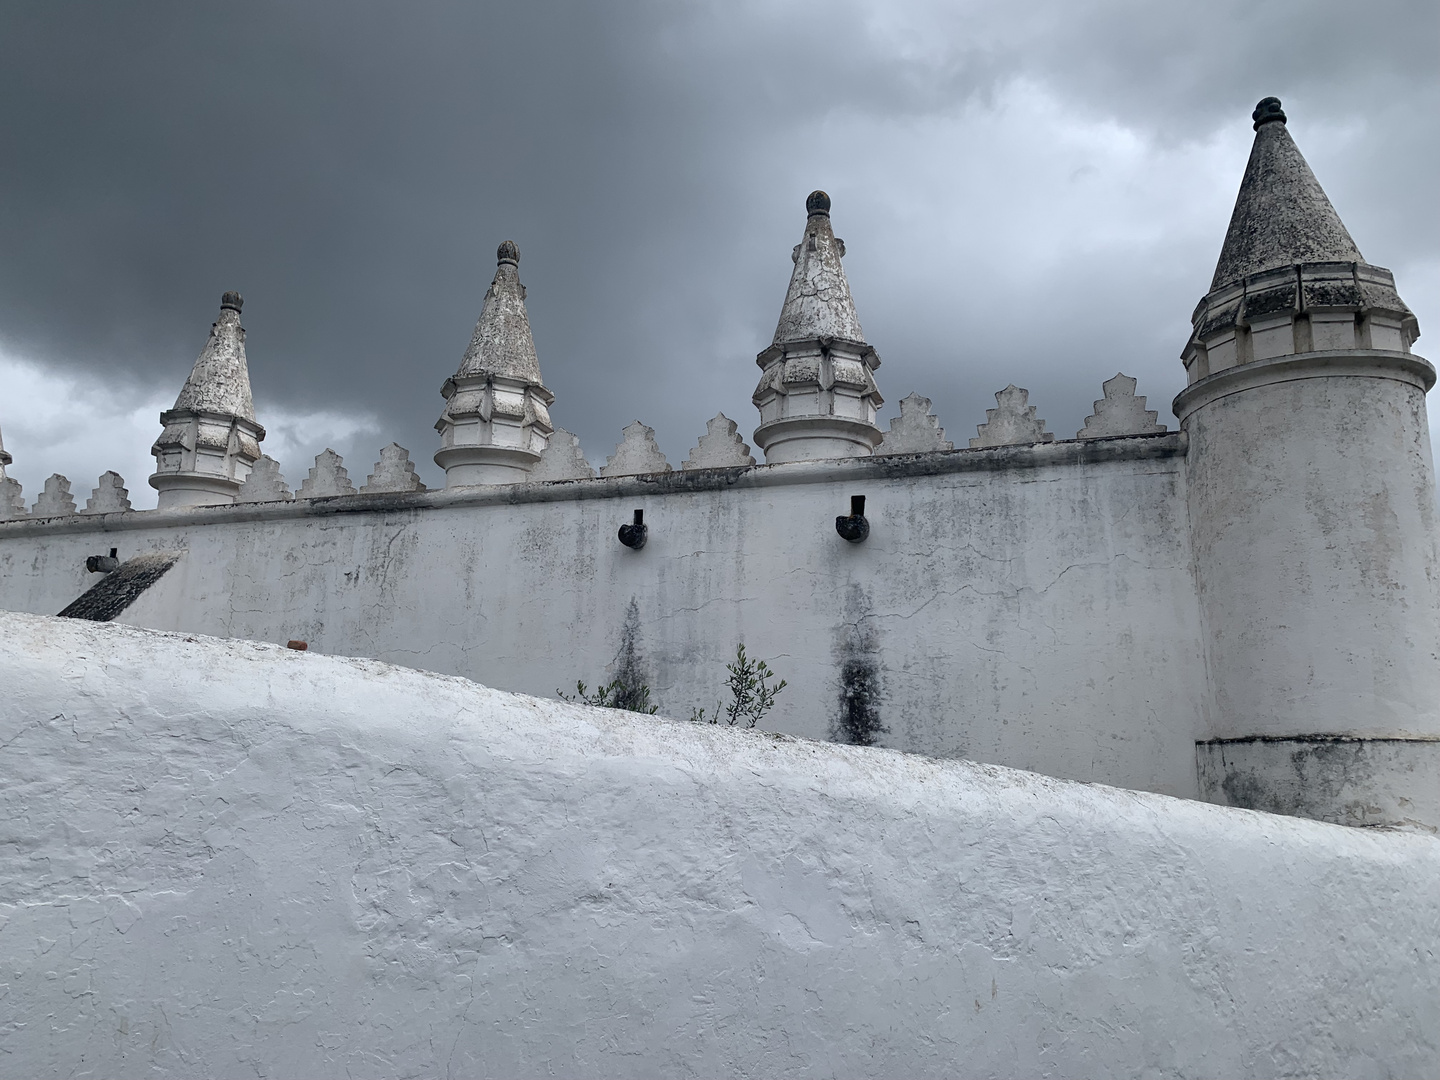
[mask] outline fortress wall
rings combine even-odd
[[[995,767],[726,730],[512,696],[459,680],[366,661],[62,619],[0,614],[0,731],[8,781],[0,790],[0,1015],[6,1075],[613,1076],[1440,1076],[1440,840],[1401,832],[1361,830],[1055,780]]]
[[[1172,435],[511,487],[486,491],[377,496],[0,525],[0,608],[56,614],[95,579],[83,570],[85,557],[118,546],[121,559],[155,550],[185,551],[178,563],[119,618],[142,626],[279,642],[304,638],[313,651],[377,658],[545,697],[634,668],[666,715],[681,717],[720,698],[738,642],[790,682],[765,726],[815,739],[863,740],[939,756],[961,756],[1062,776],[1189,796],[1197,794],[1194,741],[1207,737],[1202,651],[1181,484],[1182,436]],[[855,494],[866,495],[871,536],[858,546],[840,539],[833,524]],[[615,531],[643,508],[649,543],[639,552],[620,546]]]

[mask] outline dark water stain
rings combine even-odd
[[[60,612],[59,616],[95,621],[109,621],[114,619],[169,570],[179,558],[179,553],[168,552],[146,554],[129,559]]]
[[[618,685],[613,707],[635,711],[645,711],[649,705],[650,688],[641,650],[641,622],[637,599],[632,596],[622,623],[620,645],[611,666],[614,680]]]
[[[864,746],[878,745],[879,738],[891,730],[883,723],[882,708],[884,692],[879,635],[870,617],[872,606],[869,595],[858,585],[851,585],[847,591],[843,609],[845,619],[837,629],[835,653],[839,674],[839,690],[836,715],[831,727],[831,738],[835,741]]]

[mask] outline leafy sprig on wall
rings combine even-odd
[[[599,707],[617,709],[651,715],[657,714],[659,706],[650,702],[650,689],[647,684],[629,685],[618,678],[607,684],[600,684],[591,692],[583,681],[576,681],[576,693],[572,695],[557,689],[556,693],[563,700]]]
[[[717,724],[723,722],[728,725],[753,729],[773,707],[777,696],[788,685],[786,680],[778,678],[763,660],[753,660],[747,656],[744,644],[739,643],[734,661],[726,666],[729,675],[728,684],[732,700],[726,705],[718,701],[713,711],[702,708],[692,710],[691,722]]]

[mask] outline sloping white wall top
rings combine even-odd
[[[0,789],[0,1015],[6,1075],[378,1075],[1435,1076],[1440,1055],[1440,840],[1415,834],[1352,829],[1050,779],[995,767],[714,728],[508,695],[455,677],[256,644],[25,615],[0,614],[0,738],[7,781]]]

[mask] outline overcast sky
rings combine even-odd
[[[1123,369],[1171,426],[1190,312],[1208,285],[1252,138],[1249,113],[1260,96],[1281,96],[1292,132],[1368,260],[1391,268],[1422,329],[1440,335],[1440,239],[1435,196],[1440,154],[1440,6],[1432,0],[1207,3],[748,2],[93,4],[7,0],[0,18],[0,427],[30,501],[50,472],[67,473],[81,505],[103,469],[122,471],[137,506],[154,506],[149,447],[207,335],[224,289],[241,290],[257,415],[292,487],[327,444],[341,453],[358,484],[388,441],[404,444],[433,486],[441,384],[463,357],[502,239],[515,239],[553,418],[600,464],[633,418],[649,423],[677,468],[717,410],[753,431],[754,356],[772,339],[810,189],[827,189],[861,323],[880,356],[886,418],[912,389],[930,397],[949,437],[962,447],[1006,383],[1024,386],[1057,438],[1074,437],[1105,379]]]

